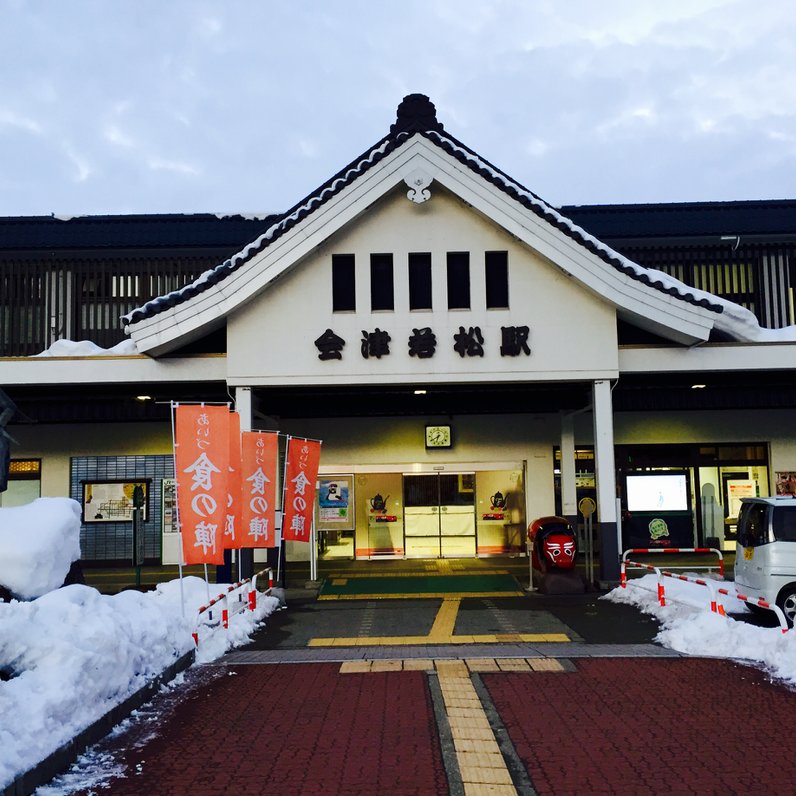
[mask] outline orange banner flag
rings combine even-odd
[[[242,432],[242,471],[241,475],[242,491],[242,502],[241,546],[249,548],[270,548],[276,546],[275,519],[276,483],[278,455],[278,432]]]
[[[311,526],[314,512],[315,494],[321,447],[321,442],[292,437],[288,439],[283,514],[282,538],[286,540],[309,542]]]
[[[175,462],[179,520],[182,539],[184,564],[223,564],[223,533],[228,499],[229,437],[230,414],[227,406],[176,405],[175,414]]]
[[[238,549],[244,546],[241,533],[241,445],[240,414],[231,410],[229,420],[229,459],[228,496],[223,545],[224,549]]]

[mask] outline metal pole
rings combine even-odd
[[[310,580],[314,582],[317,580],[317,550],[316,546],[317,542],[316,538],[317,534],[315,521],[313,516],[310,532]]]
[[[175,477],[175,496],[174,515],[179,538],[178,564],[181,604],[181,614],[184,619],[185,616],[185,605],[183,575],[183,542],[181,522],[179,514],[179,492],[176,463],[176,444],[175,411],[178,403],[172,401],[170,402],[172,433],[173,466]]]

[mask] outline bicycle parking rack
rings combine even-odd
[[[196,628],[192,635],[196,647],[199,647],[199,627],[202,622],[202,617],[206,612],[208,621],[203,624],[213,627],[213,607],[221,602],[221,624],[225,630],[229,628],[229,622],[230,596],[233,592],[237,592],[237,600],[233,598],[232,610],[234,614],[247,609],[253,612],[257,606],[257,578],[268,573],[268,587],[264,593],[270,595],[274,582],[273,568],[268,567],[254,574],[252,578],[247,578],[230,585],[227,590],[199,608],[197,613]],[[248,584],[250,584],[245,605],[243,600],[244,588]]]

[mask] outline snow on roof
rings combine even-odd
[[[38,357],[76,357],[99,356],[125,356],[138,355],[139,353],[134,340],[126,339],[108,349],[104,349],[92,342],[87,340],[80,341],[60,340],[56,341],[45,350],[33,356]]]

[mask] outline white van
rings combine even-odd
[[[776,497],[743,498],[737,528],[736,557],[734,571],[735,583],[738,591],[754,599],[760,598],[781,607],[791,627],[796,617],[796,497],[780,496]]]

